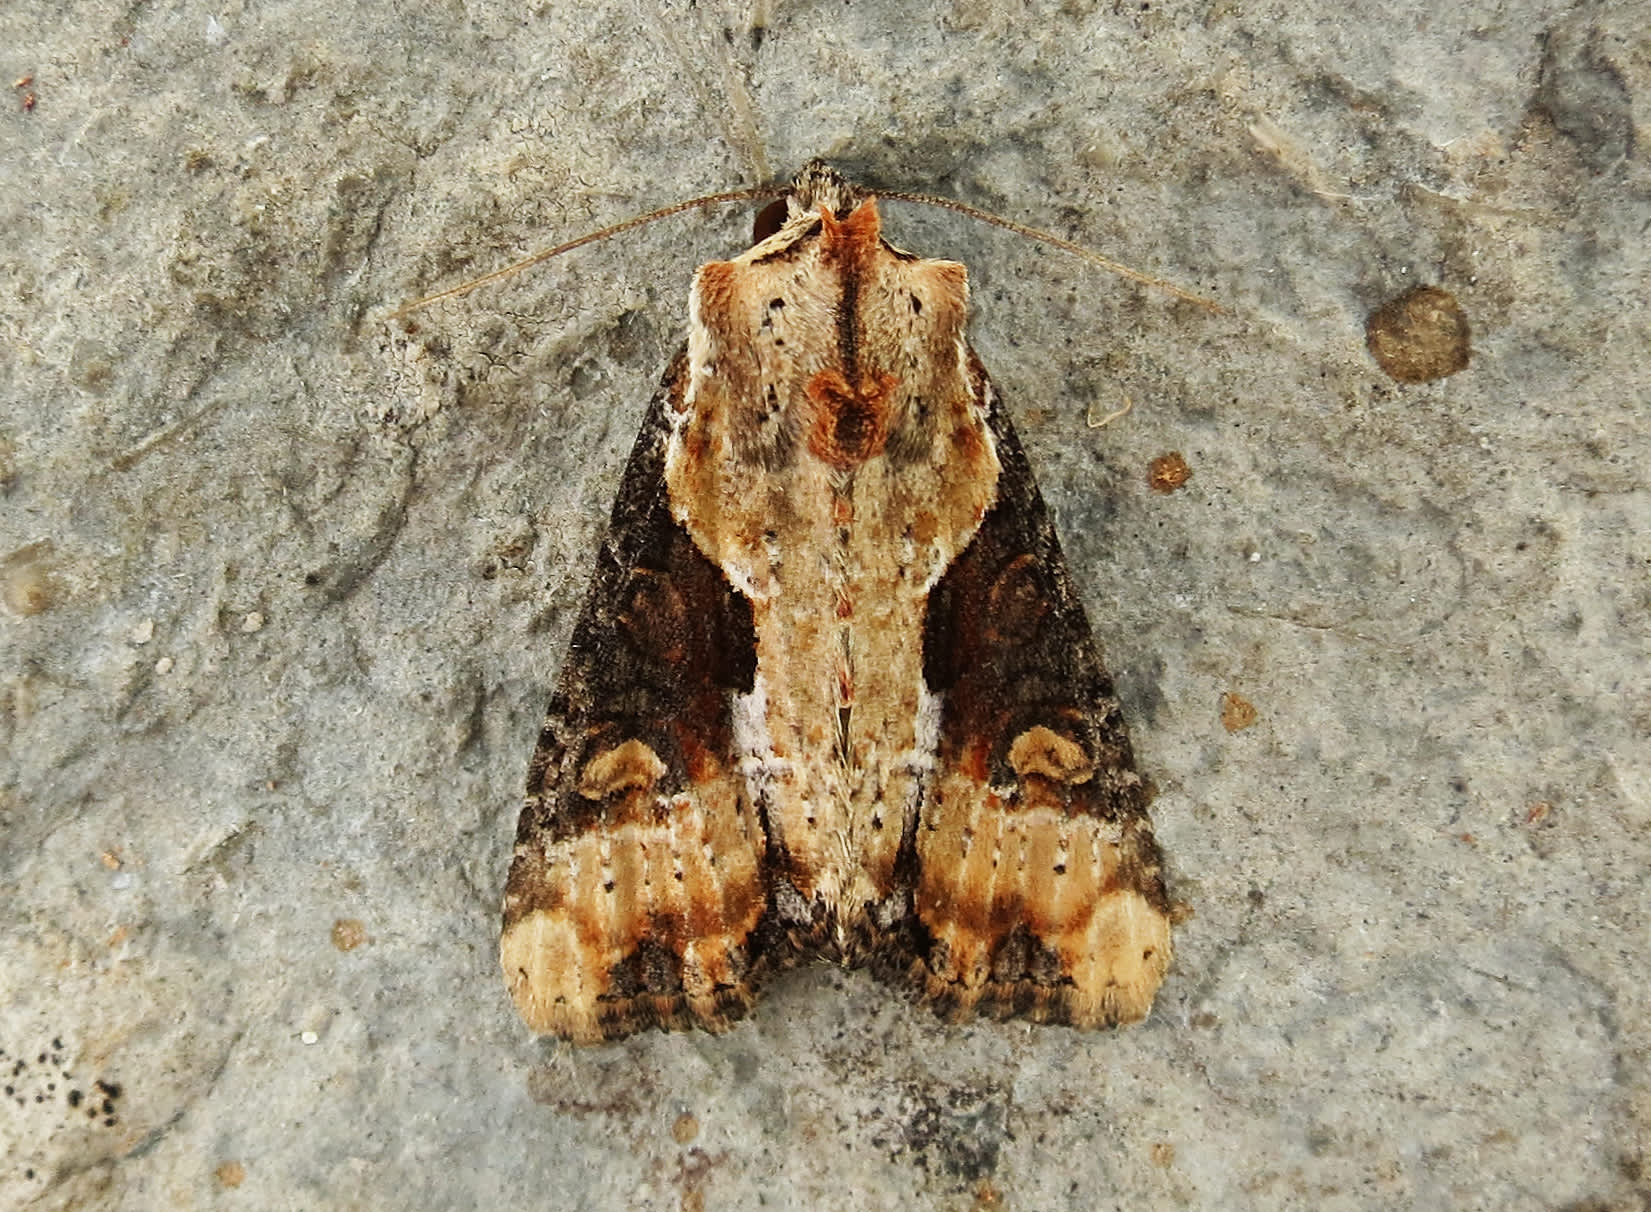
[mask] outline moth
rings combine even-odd
[[[653,1027],[728,1029],[770,975],[811,957],[871,967],[961,1020],[976,1012],[1091,1028],[1138,1020],[1147,1013],[1171,959],[1170,908],[1147,809],[1151,789],[1136,769],[1126,726],[1029,464],[990,379],[966,338],[966,267],[901,251],[882,238],[876,197],[815,161],[791,182],[777,227],[735,258],[702,265],[692,282],[686,345],[671,361],[632,450],[589,592],[531,761],[504,900],[500,960],[514,1005],[532,1031],[590,1043]]]

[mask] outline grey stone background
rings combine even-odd
[[[1651,496],[1647,482],[1647,5],[1234,3],[805,0],[383,5],[7,2],[0,18],[0,962],[0,1208],[1622,1209],[1651,1207],[1647,858],[1651,855]],[[681,328],[692,268],[744,246],[748,209],[691,214],[585,250],[394,327],[393,306],[569,236],[696,194],[785,176],[815,154],[878,186],[940,192],[1061,233],[1225,303],[1215,317],[962,217],[890,204],[890,230],[906,247],[970,264],[975,338],[1027,441],[1130,715],[1177,893],[1194,911],[1151,1019],[1117,1034],[938,1021],[865,975],[815,967],[779,982],[738,1030],[576,1050],[526,1036],[496,974],[497,907],[525,763],[636,422]],[[1363,350],[1365,314],[1417,282],[1455,293],[1475,328],[1472,366],[1442,382],[1400,387]],[[1150,459],[1181,450],[1194,479],[1169,497],[1146,488]],[[1256,726],[1229,734],[1218,716],[1226,692],[1256,705]]]

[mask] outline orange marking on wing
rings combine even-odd
[[[984,785],[989,782],[990,758],[990,742],[983,738],[974,738],[957,756],[957,769],[960,774],[974,782]]]

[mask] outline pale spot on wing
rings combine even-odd
[[[1012,742],[1008,755],[1011,766],[1020,777],[1039,776],[1070,785],[1085,783],[1091,776],[1095,765],[1082,746],[1046,727],[1039,725],[1022,732]]]
[[[632,738],[613,748],[600,753],[586,764],[581,774],[579,792],[584,798],[598,802],[626,791],[649,791],[665,773],[667,767],[652,748],[639,740]]]
[[[586,987],[589,957],[578,939],[576,927],[569,917],[541,911],[530,914],[507,927],[501,936],[500,957],[510,994],[527,1026],[537,1034],[559,1034],[580,1042],[594,1042],[604,1037],[597,1016],[596,991]]]
[[[1132,890],[1119,889],[1100,899],[1078,946],[1071,970],[1075,988],[1071,1004],[1072,1021],[1075,1026],[1095,1026],[1138,1021],[1149,1012],[1154,996],[1167,971],[1171,955],[1170,924],[1167,917]]]

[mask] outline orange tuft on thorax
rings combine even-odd
[[[880,248],[880,218],[874,199],[868,199],[855,208],[846,219],[839,221],[826,206],[820,208],[822,249],[826,256],[840,265],[857,268],[868,263]]]
[[[893,394],[899,382],[894,375],[885,373],[850,384],[838,368],[818,371],[807,383],[807,396],[812,408],[807,430],[809,450],[818,458],[839,468],[859,465],[882,453],[889,435]]]

